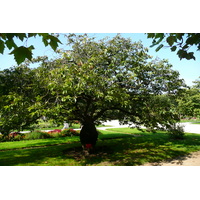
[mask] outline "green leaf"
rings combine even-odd
[[[190,44],[191,45],[195,44],[196,40],[195,37],[192,36],[190,37],[186,40],[186,44]]]
[[[0,41],[0,53],[3,54],[5,46],[3,41],[1,39]]]
[[[188,59],[194,59],[195,61],[194,52],[190,52],[189,54],[188,52],[188,55],[186,59],[190,60]]]
[[[18,33],[17,35],[20,40],[23,41],[25,37],[26,39],[27,37],[25,33]]]
[[[38,35],[43,37],[44,38],[48,38],[49,34],[50,33],[38,33]]]
[[[50,45],[54,51],[56,50],[58,46],[57,42],[56,42],[53,40],[51,40],[49,44],[50,44]]]
[[[13,47],[16,48],[17,48],[17,46],[13,40],[14,39],[9,39],[11,40],[7,40],[5,43],[9,50],[13,48]]]
[[[49,40],[49,36],[51,36],[47,33],[39,33],[38,35],[42,37],[42,40],[45,46],[48,46],[49,45],[49,41],[47,40]]]
[[[176,51],[177,47],[176,46],[172,46],[174,47],[171,47],[171,51]]]
[[[160,50],[160,49],[165,45],[161,44],[155,49],[156,52]]]
[[[184,34],[185,33],[176,33],[176,37],[180,40],[181,40]]]
[[[22,63],[26,58],[30,60],[32,59],[32,53],[31,49],[27,48],[23,46],[21,46],[16,48],[9,54],[14,54],[15,59],[18,65]]]
[[[199,51],[200,49],[200,42],[197,46],[197,51]]]
[[[187,52],[183,50],[180,49],[177,53],[177,55],[178,55],[180,59],[185,58],[186,58]]]
[[[180,59],[185,58],[188,60],[193,59],[195,60],[194,53],[192,52],[187,53],[187,51],[181,49],[181,51],[180,49],[177,53]]]
[[[174,43],[175,41],[176,43],[176,37],[174,36],[169,36],[169,38],[168,36],[166,40],[167,42],[171,47]]]
[[[189,47],[188,43],[187,45],[186,43],[182,48],[182,49],[186,49],[186,51]]]
[[[35,37],[37,34],[38,33],[28,33],[28,37]]]
[[[47,39],[44,37],[43,36],[42,40],[45,46],[49,46],[47,45],[49,44]]]
[[[8,40],[12,40],[15,35],[16,37],[16,33],[7,33],[6,35],[8,39]]]
[[[1,39],[6,40],[6,33],[0,33],[0,38],[3,38]]]
[[[35,49],[33,45],[29,46],[28,49],[32,51],[34,49]]]
[[[154,39],[153,38],[152,45],[150,45],[151,48],[155,46],[156,44],[156,40]]]
[[[50,45],[54,51],[57,49],[58,45],[58,43],[61,43],[59,39],[53,36],[49,36],[50,41],[51,40],[49,44],[50,44]]]
[[[155,34],[156,33],[147,33],[147,38],[154,38]]]
[[[163,39],[164,37],[164,33],[156,33],[155,36],[155,38],[159,38]]]

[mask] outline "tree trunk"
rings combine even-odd
[[[85,121],[87,122],[83,123],[83,126],[80,132],[80,139],[83,149],[88,150],[90,153],[93,150],[96,144],[96,143],[98,137],[98,133],[96,129],[95,125],[93,121]]]

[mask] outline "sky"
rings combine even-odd
[[[142,44],[149,49],[149,55],[153,55],[153,58],[159,57],[161,59],[168,59],[169,63],[173,64],[173,69],[179,71],[180,75],[181,76],[179,77],[184,79],[187,85],[191,86],[193,84],[192,82],[198,79],[200,75],[200,52],[197,52],[195,48],[191,46],[191,52],[193,49],[196,60],[188,60],[184,59],[180,60],[176,53],[177,52],[173,52],[168,48],[162,48],[160,51],[156,52],[155,49],[157,47],[149,47],[152,43],[152,39],[148,39],[146,34],[142,33],[120,33],[123,37],[127,38],[131,38],[132,42],[138,41],[142,41]],[[36,37],[35,39],[34,37],[29,39],[25,42],[21,42],[20,40],[15,40],[18,45],[25,45],[29,46],[33,44],[36,47],[33,51],[33,57],[41,56],[46,55],[52,58],[56,57],[56,53],[52,50],[50,46],[45,47],[40,37]],[[0,54],[0,70],[1,70],[12,67],[17,65],[14,59],[14,55],[9,55],[9,50],[5,48],[4,55]],[[89,36],[93,36],[97,38],[97,39],[101,39],[107,36],[111,38],[115,36],[118,33],[89,33]],[[63,34],[61,34],[60,39],[63,44],[58,46],[60,47],[58,48],[69,49],[69,48],[66,44],[67,41]],[[32,67],[37,67],[37,65],[33,65]]]

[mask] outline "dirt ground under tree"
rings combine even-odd
[[[147,163],[142,166],[200,166],[200,151],[197,151],[185,156],[182,156],[176,159],[167,161],[166,162],[152,163]]]

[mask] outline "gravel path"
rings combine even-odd
[[[182,125],[184,129],[185,132],[192,133],[200,134],[200,124],[193,124],[189,122],[185,122],[187,123],[180,123],[180,125]],[[120,125],[118,120],[111,120],[113,121],[108,121],[102,124],[106,125],[110,125],[114,127],[111,128],[129,127],[127,126],[129,125]],[[104,127],[101,129],[106,129],[111,127]]]
[[[184,126],[184,131],[190,133],[195,133],[200,134],[200,124],[193,124],[189,122],[185,122],[187,123],[179,123]]]

